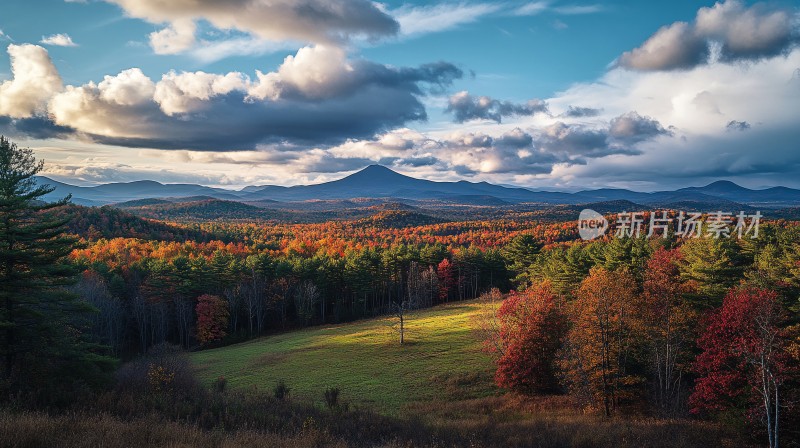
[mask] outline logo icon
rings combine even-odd
[[[584,240],[592,240],[601,236],[608,230],[609,224],[606,218],[602,214],[590,209],[583,209],[579,215],[578,226],[580,237]]]

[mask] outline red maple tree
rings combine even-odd
[[[198,340],[201,344],[205,344],[222,339],[227,335],[226,330],[228,325],[229,313],[227,304],[221,297],[205,294],[199,297],[196,305],[197,323],[196,331]]]
[[[699,376],[690,400],[693,414],[708,411],[720,411],[743,406],[747,408],[751,416],[765,423],[770,447],[777,447],[779,443],[783,386],[792,371],[787,350],[787,342],[781,326],[784,316],[777,294],[773,291],[753,288],[738,288],[730,291],[724,299],[722,307],[708,316],[705,327],[698,341],[698,346],[702,351],[695,362],[695,368]]]
[[[542,283],[519,293],[512,293],[503,303],[497,312],[500,323],[500,337],[503,354],[498,360],[495,380],[498,386],[523,393],[543,393],[554,392],[558,387],[555,366],[555,357],[566,329],[566,320],[561,308],[563,300],[553,293],[548,283]]]

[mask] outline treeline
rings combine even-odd
[[[619,413],[653,413],[672,416],[713,415],[728,421],[747,423],[772,446],[800,440],[796,425],[800,407],[800,225],[780,223],[763,226],[758,239],[618,239],[559,245],[543,250],[517,267],[522,290],[503,299],[497,291],[483,297],[498,304],[497,311],[484,316],[487,349],[497,355],[496,381],[499,386],[527,394],[567,393],[581,404],[609,416]]]
[[[87,226],[86,209],[78,208],[85,246],[75,249],[70,258],[84,273],[75,291],[100,310],[93,323],[97,341],[111,346],[117,355],[140,353],[156,343],[173,342],[188,347],[197,346],[197,299],[203,295],[215,296],[227,304],[226,334],[228,342],[301,326],[346,321],[389,313],[411,297],[411,307],[423,307],[454,300],[470,299],[491,288],[510,289],[513,275],[509,270],[517,256],[505,250],[523,240],[539,249],[542,244],[571,239],[575,231],[568,223],[546,224],[512,221],[482,221],[430,224],[413,227],[385,227],[383,222],[331,222],[320,224],[209,223],[167,226],[219,239],[180,240],[170,239],[104,238],[90,232],[97,226]],[[532,249],[524,245],[515,252],[521,254]],[[102,218],[101,223],[115,223],[114,219]],[[110,217],[130,215],[114,213]]]
[[[149,242],[119,239],[99,242],[91,248],[75,251],[71,259],[84,272],[74,291],[101,311],[93,317],[93,331],[99,342],[113,347],[115,353],[144,352],[149,346],[170,341],[190,348],[197,345],[197,299],[203,295],[216,296],[225,302],[228,315],[226,333],[232,341],[272,332],[309,325],[341,322],[389,313],[397,304],[411,300],[414,307],[426,307],[449,301],[470,299],[493,287],[508,290],[511,276],[506,267],[507,261],[499,249],[462,248],[451,251],[442,245],[371,247],[330,254],[323,251],[256,251],[242,244]]]

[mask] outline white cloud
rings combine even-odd
[[[537,15],[548,10],[551,2],[547,1],[533,1],[535,2],[530,2],[517,8],[514,12],[515,15],[524,16],[528,16]]]
[[[241,73],[233,72],[223,75],[212,74],[203,72],[185,73],[178,74],[174,72],[170,72],[162,76],[162,80],[157,84],[153,98],[160,106],[162,111],[169,116],[199,111],[210,106],[208,100],[219,95],[225,95],[233,91],[246,91],[249,84],[249,79]]]
[[[319,46],[301,48],[296,55],[287,56],[277,71],[268,73],[257,72],[258,82],[252,86],[248,93],[250,98],[275,100],[295,90],[307,98],[321,99],[336,95],[350,82],[355,71],[354,67],[347,59],[345,52],[341,48],[317,45]]]
[[[396,68],[363,60],[349,61],[342,49],[322,45],[302,48],[273,72],[257,72],[258,80],[254,83],[243,73],[168,72],[156,84],[136,67],[105,78],[101,82],[63,88],[57,71],[43,48],[36,46],[13,46],[8,47],[16,77],[0,85],[0,127],[12,135],[62,138],[73,135],[88,141],[128,147],[149,147],[167,149],[242,150],[277,141],[331,145],[349,138],[362,138],[427,116],[421,99],[424,85],[445,86],[463,75],[460,69],[448,63],[437,63],[415,68]],[[7,118],[23,118],[27,121],[14,121]]]
[[[408,36],[444,31],[465,24],[474,22],[487,15],[497,12],[503,8],[502,4],[484,3],[442,3],[431,5],[417,6],[405,5],[391,12],[400,24],[401,35]]]
[[[55,34],[48,36],[43,36],[40,43],[47,45],[59,46],[66,47],[74,47],[78,45],[73,42],[72,38],[68,34],[62,33],[64,34]]]
[[[98,88],[100,92],[100,97],[107,102],[123,106],[132,106],[144,104],[152,99],[155,91],[155,85],[139,68],[127,69],[116,76],[105,76],[103,81],[99,83]]]
[[[591,5],[571,5],[559,6],[552,9],[557,13],[567,15],[575,15],[592,14],[604,11],[605,7],[601,4],[593,4]]]
[[[47,50],[39,46],[29,44],[19,45],[10,44],[7,49],[11,59],[11,67],[13,78],[0,84],[0,116],[8,116],[14,118],[27,118],[44,111],[46,103],[51,96],[62,89],[62,80],[57,70],[50,59]]]
[[[195,40],[196,25],[192,20],[186,19],[180,19],[174,21],[167,27],[159,31],[154,32],[149,35],[150,44],[156,54],[177,54],[185,51],[193,47]]]

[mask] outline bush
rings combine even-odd
[[[282,401],[287,400],[289,396],[291,389],[287,385],[284,380],[279,380],[273,390],[274,396],[277,400]]]
[[[212,386],[213,390],[219,393],[224,393],[226,389],[227,384],[227,380],[224,376],[220,376],[213,382]]]
[[[154,346],[143,356],[122,366],[117,372],[116,381],[116,390],[121,393],[140,394],[145,390],[155,394],[164,393],[169,395],[185,397],[196,396],[198,391],[201,387],[193,372],[190,362],[185,352],[178,346],[164,343]]]
[[[338,388],[330,387],[325,390],[324,395],[325,401],[328,408],[332,409],[338,407],[339,401],[340,389]]]

